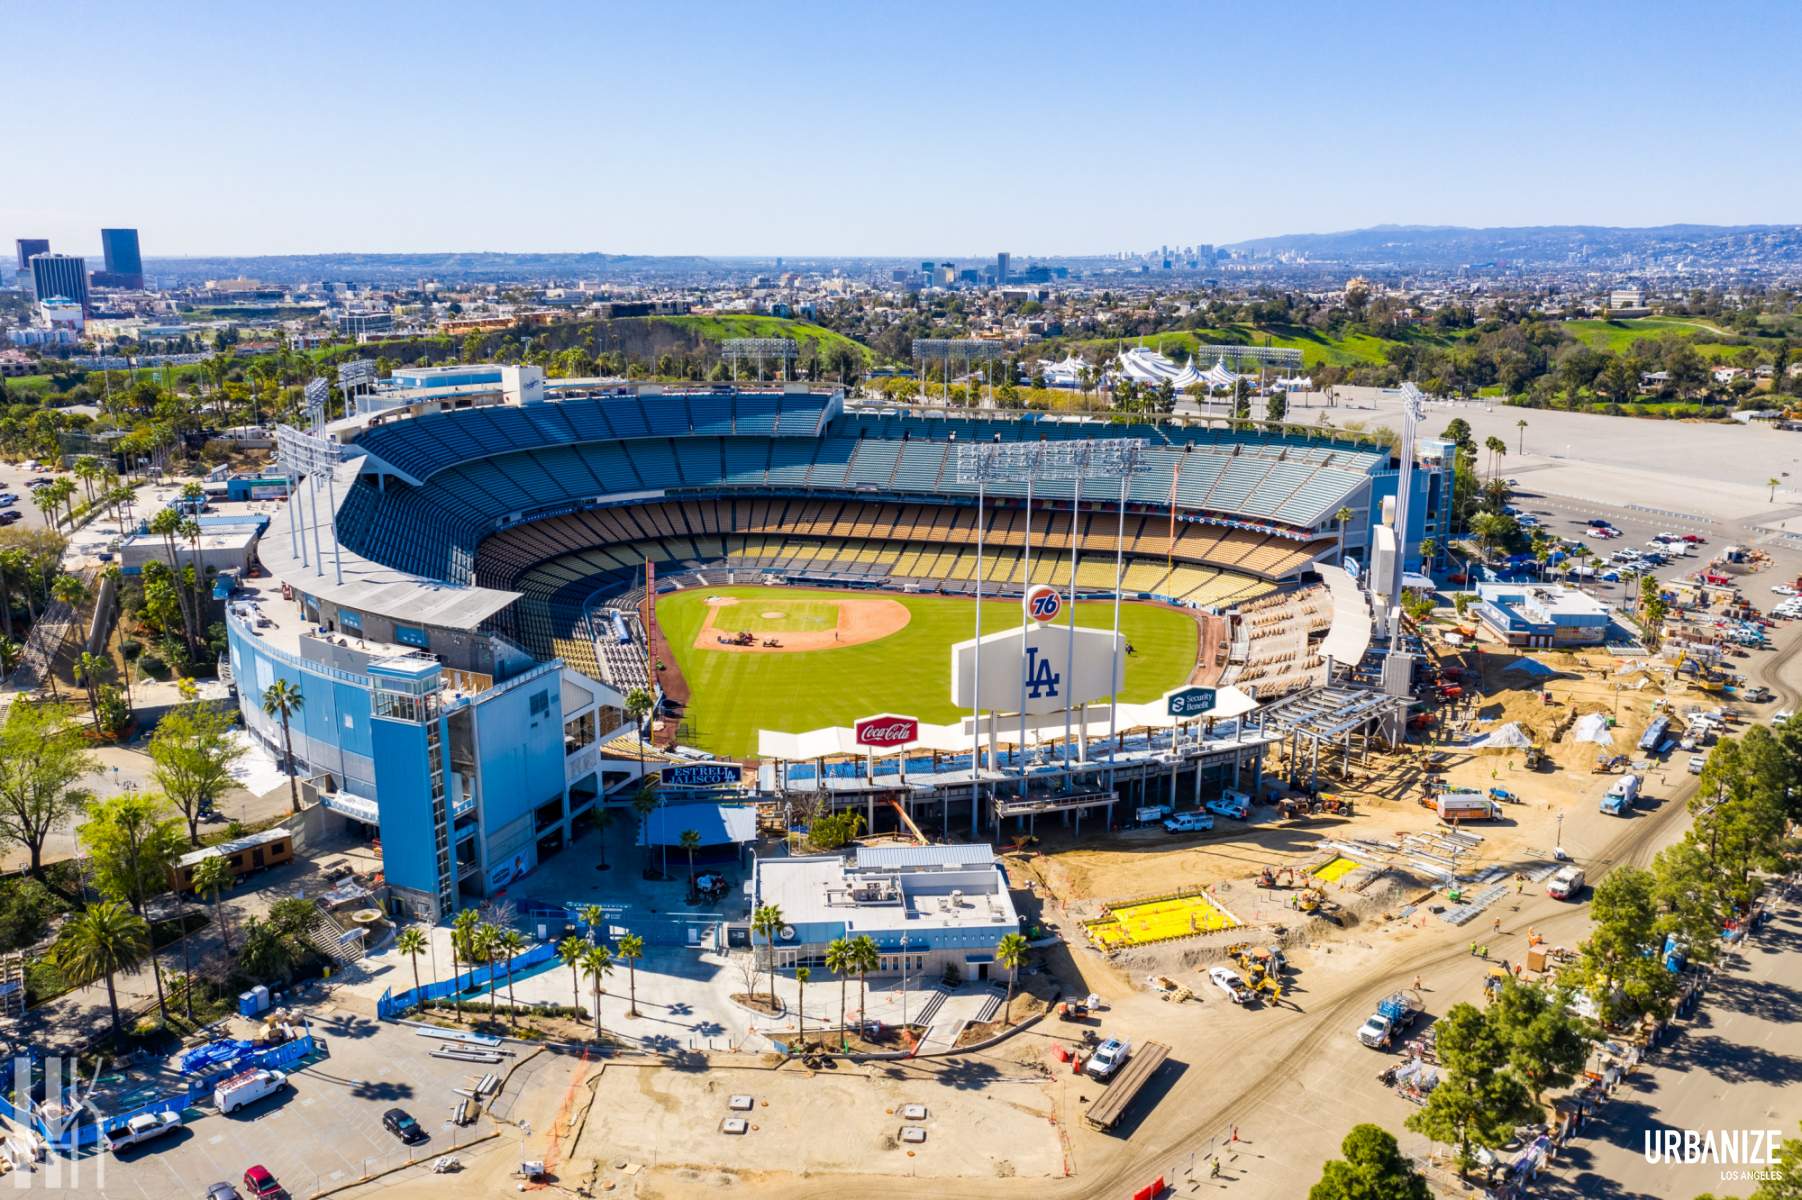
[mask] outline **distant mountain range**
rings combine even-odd
[[[1765,268],[1802,266],[1802,225],[1715,226],[1686,224],[1636,228],[1598,226],[1468,227],[1386,225],[1334,233],[1300,234],[1254,239],[1224,248],[1257,256],[1305,255],[1309,260],[1353,266],[1454,269],[1467,266],[1505,265],[1530,268],[1643,265],[1664,265],[1681,261],[1696,265],[1737,262]]]
[[[274,256],[209,256],[145,259],[146,271],[158,279],[183,283],[242,277],[278,284],[346,280],[360,284],[412,285],[425,278],[470,283],[516,282],[529,279],[623,279],[675,275],[690,277],[716,269],[707,259],[689,256],[658,257],[593,253],[452,252],[400,254],[338,253]]]

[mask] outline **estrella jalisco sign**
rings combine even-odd
[[[662,768],[660,774],[662,784],[671,787],[705,788],[709,787],[738,786],[742,781],[742,771],[738,765],[731,763],[706,762],[675,765]]]
[[[1215,709],[1217,698],[1216,689],[1195,686],[1178,689],[1167,694],[1166,698],[1168,715],[1173,718],[1185,718],[1205,715]]]

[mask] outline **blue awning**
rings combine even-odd
[[[756,838],[756,812],[748,807],[698,803],[668,804],[651,812],[644,822],[639,844],[679,846],[683,831],[693,830],[699,834],[701,847],[748,843]]]

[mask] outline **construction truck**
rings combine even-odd
[[[1267,889],[1290,889],[1295,887],[1297,882],[1295,869],[1291,867],[1275,868],[1266,865],[1260,872],[1255,881],[1255,887]]]
[[[1404,1033],[1414,1022],[1423,1008],[1419,994],[1399,991],[1381,1001],[1376,1010],[1357,1031],[1357,1039],[1369,1048],[1390,1049],[1397,1037]]]
[[[1546,763],[1546,754],[1542,747],[1534,743],[1526,749],[1523,764],[1525,769],[1529,771],[1539,771]]]

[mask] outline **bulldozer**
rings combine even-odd
[[[1237,943],[1227,947],[1226,953],[1245,975],[1247,983],[1255,989],[1265,986],[1268,981],[1279,979],[1286,968],[1286,960],[1278,948],[1255,947],[1250,943]]]

